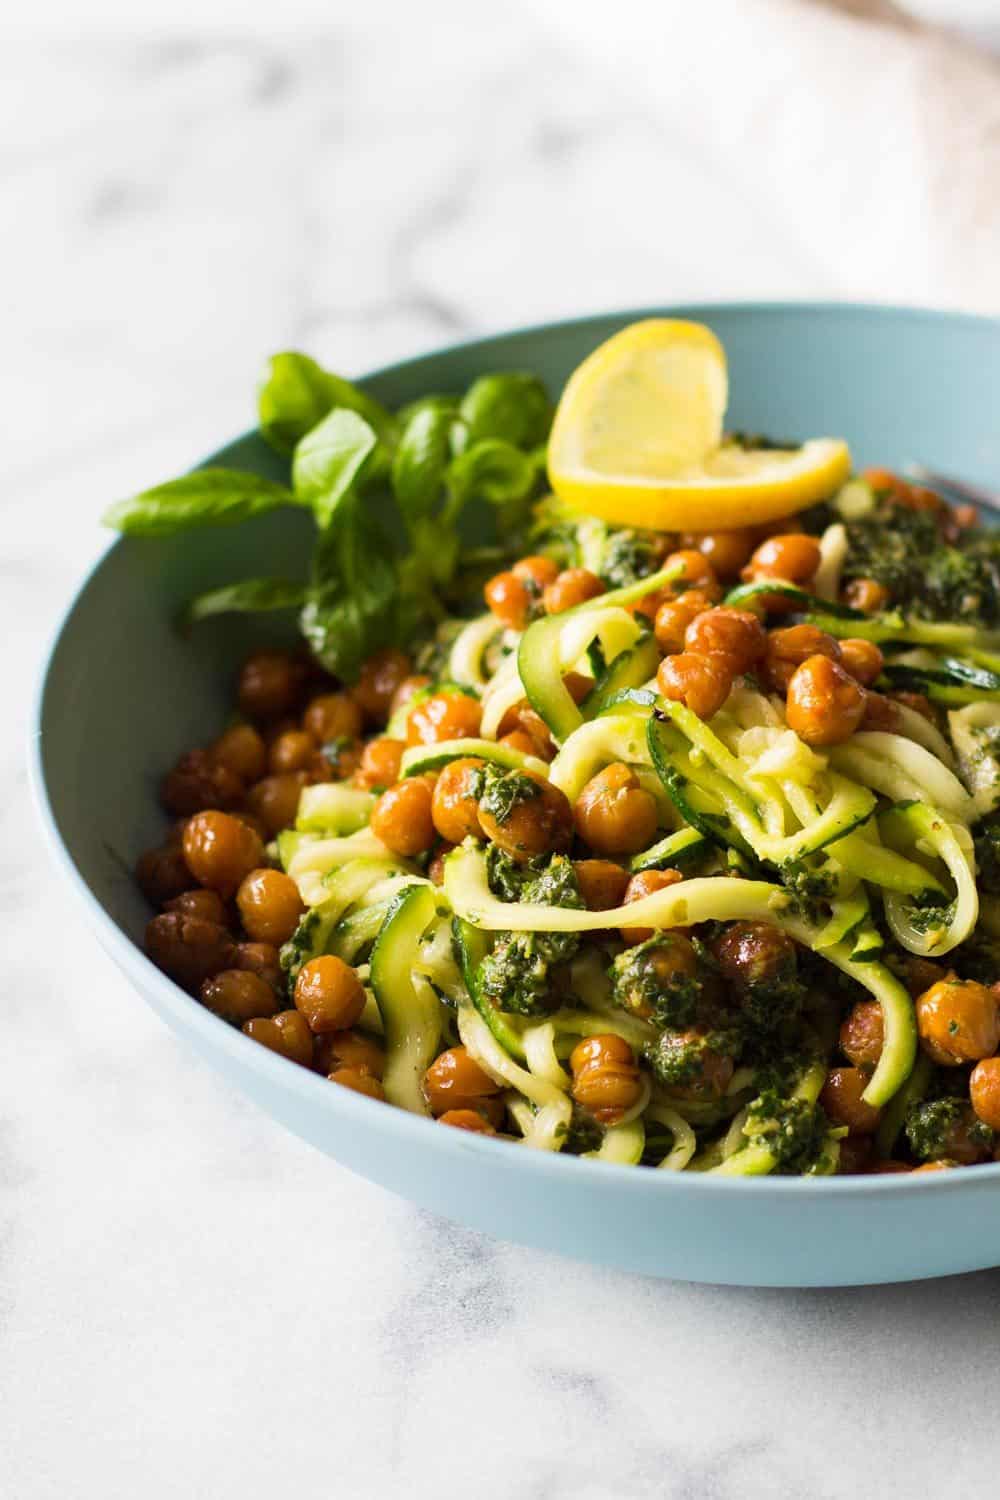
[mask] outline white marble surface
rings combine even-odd
[[[103,542],[95,521],[108,498],[174,471],[248,423],[254,366],[269,348],[301,344],[349,372],[466,333],[554,314],[663,297],[843,291],[836,275],[761,210],[723,253],[697,136],[678,140],[649,96],[539,8],[465,6],[332,9],[325,37],[208,39],[200,35],[6,43],[0,50],[3,456],[0,604],[5,715],[0,764],[3,1040],[0,1044],[0,1493],[9,1500],[384,1497],[729,1500],[978,1493],[996,1448],[991,1415],[1000,1271],[925,1286],[809,1293],[720,1290],[626,1278],[490,1242],[435,1221],[360,1181],[280,1131],[191,1058],[142,1007],[91,938],[40,848],[22,767],[22,732],[40,646],[72,584]],[[701,207],[680,233],[677,204]]]

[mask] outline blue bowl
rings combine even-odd
[[[948,1274],[1000,1264],[1000,1165],[917,1177],[727,1180],[583,1162],[449,1130],[331,1085],[246,1039],[188,997],[146,959],[140,946],[148,911],[130,876],[136,855],[163,834],[155,791],[161,773],[181,751],[217,733],[231,699],[234,665],[249,646],[274,638],[274,623],[219,620],[185,641],[172,630],[173,611],[194,591],[251,573],[294,573],[303,563],[310,525],[293,513],[281,513],[232,529],[195,533],[174,541],[118,540],[104,555],[70,607],[51,652],[40,693],[32,764],[42,817],[62,870],[81,896],[98,938],[152,1008],[221,1073],[282,1123],[353,1169],[429,1209],[500,1237],[635,1271],[716,1283],[801,1286],[871,1283]],[[781,435],[844,434],[859,464],[921,462],[985,484],[1000,482],[1000,427],[995,416],[1000,386],[1000,322],[955,315],[843,305],[701,305],[672,310],[708,322],[724,341],[730,362],[731,426]],[[555,391],[586,353],[644,310],[554,324],[470,342],[376,372],[364,384],[393,406],[432,390],[460,388],[482,371],[506,367],[538,370]],[[254,433],[230,445],[213,460],[278,476],[282,465]]]

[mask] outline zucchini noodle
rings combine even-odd
[[[594,1151],[582,1153],[585,1158],[616,1163],[620,1165],[635,1165],[640,1162],[645,1148],[646,1134],[642,1119],[635,1118],[625,1122],[620,1122],[607,1128],[600,1148]]]
[[[694,1131],[685,1119],[673,1109],[658,1103],[652,1103],[647,1109],[646,1118],[664,1126],[672,1132],[673,1144],[670,1151],[657,1164],[659,1170],[676,1171],[683,1171],[695,1155],[697,1148],[697,1141]]]
[[[952,817],[968,822],[974,811],[969,794],[955,775],[931,751],[903,736],[876,731],[863,731],[855,734],[847,743],[833,748],[830,753],[831,764],[845,774],[896,802],[905,801],[926,801],[940,808]]]
[[[455,683],[482,692],[487,685],[491,674],[485,670],[484,659],[488,650],[504,632],[504,626],[492,613],[488,613],[468,623],[455,638],[450,651],[448,665],[448,677]]]
[[[835,601],[839,597],[842,573],[847,556],[849,543],[846,527],[840,522],[829,525],[819,539],[821,561],[809,587],[816,597],[826,601]]]

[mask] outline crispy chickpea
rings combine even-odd
[[[477,757],[467,757],[450,762],[442,770],[433,789],[431,812],[434,826],[440,836],[452,845],[460,844],[467,836],[481,837],[478,808],[484,762]]]
[[[351,740],[332,741],[314,753],[306,768],[311,783],[325,783],[334,780],[345,780],[353,776],[359,769],[364,748],[361,739]]]
[[[834,637],[812,625],[801,624],[768,632],[764,663],[764,675],[767,686],[777,693],[785,694],[794,673],[803,662],[814,656],[823,656],[839,662],[841,651],[840,644]]]
[[[556,752],[556,748],[544,720],[531,708],[526,699],[522,699],[513,705],[503,716],[498,727],[498,736],[506,742],[508,736],[519,731],[526,735],[531,743],[529,749],[522,740],[515,747],[546,761],[553,759]]]
[[[479,820],[483,834],[516,860],[523,861],[536,855],[568,849],[573,833],[573,814],[565,793],[534,772],[513,772],[506,775],[519,778],[518,791],[525,793],[512,798],[501,814],[494,788],[488,787],[479,804]],[[533,792],[522,786],[523,781],[529,782],[537,789]]]
[[[429,850],[435,842],[437,837],[432,813],[433,777],[417,776],[402,780],[390,787],[380,796],[373,809],[370,822],[371,830],[392,852],[405,857],[411,857]]]
[[[952,1160],[940,1159],[935,1161],[926,1162],[912,1169],[914,1173],[933,1172],[948,1170],[959,1164],[957,1160]],[[979,1158],[977,1156],[972,1158],[970,1164]]]
[[[399,778],[402,757],[405,747],[404,741],[386,736],[382,736],[371,740],[364,747],[357,775],[358,783],[369,789],[383,789],[395,783]]]
[[[979,1060],[972,1071],[970,1079],[970,1099],[977,1118],[992,1129],[1000,1133],[1000,1055]]]
[[[308,773],[303,770],[267,776],[250,788],[246,798],[251,813],[260,819],[270,836],[274,836],[294,822],[302,789],[308,782]]]
[[[479,736],[482,713],[479,701],[464,693],[446,691],[429,696],[412,708],[407,721],[407,741],[409,745],[438,743],[450,740]]]
[[[224,926],[228,925],[228,913],[225,903],[216,891],[205,888],[198,888],[185,891],[163,903],[164,911],[172,911]]]
[[[383,724],[388,717],[394,696],[412,669],[411,659],[406,653],[396,647],[386,647],[376,652],[363,663],[357,684],[351,689],[351,696],[361,709],[366,719],[373,724]]]
[[[381,1081],[365,1069],[347,1066],[342,1066],[329,1073],[329,1081],[380,1101],[385,1101],[385,1093]]]
[[[304,1017],[296,1010],[286,1010],[272,1017],[248,1020],[242,1027],[243,1033],[254,1040],[294,1062],[310,1068],[313,1063],[314,1040]]]
[[[867,1172],[871,1162],[873,1143],[870,1136],[856,1135],[841,1139],[837,1169],[838,1175],[859,1175]]]
[[[889,590],[882,584],[871,578],[858,578],[848,582],[842,592],[843,603],[868,615],[879,613],[888,605],[890,598]]]
[[[501,736],[498,743],[524,754],[541,758],[538,744],[527,730],[521,729],[515,729]]]
[[[906,1173],[911,1173],[914,1169],[909,1165],[894,1159],[886,1159],[875,1162],[868,1169],[872,1175],[894,1175]]]
[[[226,730],[210,747],[209,754],[214,762],[224,766],[244,783],[250,783],[258,779],[264,774],[266,766],[266,749],[264,741],[258,730],[249,724],[237,724]]]
[[[180,913],[164,913],[152,919],[147,925],[145,933],[145,949],[151,961],[184,988],[195,992],[204,980],[230,966],[234,946],[231,935],[224,926]]]
[[[361,1016],[365,1003],[364,987],[352,967],[334,955],[323,955],[307,962],[300,970],[295,983],[294,994],[295,1006],[304,1016],[314,1034],[340,1031],[352,1027]]]
[[[789,684],[786,708],[788,724],[803,741],[812,746],[825,746],[843,743],[856,731],[864,715],[866,698],[865,691],[835,662],[824,656],[817,655],[809,658],[796,669]]]
[[[259,868],[246,875],[237,892],[236,902],[245,931],[254,940],[279,945],[287,941],[292,935],[304,908],[297,886],[290,876],[276,869]]]
[[[870,687],[881,673],[883,666],[883,654],[875,643],[859,638],[847,638],[840,642],[841,663],[845,671],[864,687]]]
[[[685,633],[684,651],[698,655],[722,657],[735,677],[747,671],[765,654],[767,638],[763,625],[757,616],[747,611],[720,606],[696,616]]]
[[[423,1093],[432,1114],[438,1116],[452,1109],[480,1108],[483,1101],[497,1095],[503,1088],[480,1065],[464,1046],[456,1046],[441,1053],[425,1072],[422,1085]]]
[[[601,859],[586,859],[574,862],[574,871],[581,894],[587,908],[592,911],[609,910],[622,904],[629,879],[627,871],[612,861]]]
[[[573,811],[577,834],[600,855],[633,854],[646,847],[652,840],[657,828],[658,812],[656,800],[640,783],[634,771],[624,763],[613,763],[587,782],[576,801]]]
[[[880,1059],[884,1043],[884,1026],[881,1006],[874,1000],[858,1001],[841,1024],[839,1035],[839,1042],[841,1049],[855,1067],[873,1069]]]
[[[950,975],[937,982],[917,998],[915,1007],[920,1044],[933,1062],[945,1067],[953,1067],[991,1057],[1000,1048],[1000,1003],[995,992],[978,982]]]
[[[190,885],[190,872],[184,859],[181,845],[177,843],[144,852],[136,863],[136,879],[143,893],[152,906],[160,906],[187,890]]]
[[[491,578],[485,585],[484,596],[488,609],[501,623],[513,630],[520,631],[528,625],[535,600],[535,592],[530,582],[511,571],[502,571]]]
[[[942,965],[916,955],[906,954],[899,957],[892,966],[901,979],[911,997],[915,1000],[939,981],[947,978],[947,972]]]
[[[865,1102],[862,1095],[869,1082],[870,1073],[857,1067],[838,1067],[830,1070],[819,1097],[819,1103],[830,1120],[836,1125],[846,1125],[852,1133],[859,1135],[870,1135],[876,1128],[881,1117],[881,1111]]]
[[[664,654],[673,654],[683,651],[686,631],[693,621],[704,612],[713,608],[713,602],[708,595],[698,589],[690,589],[676,597],[667,597],[656,609],[654,620],[654,631],[658,646]]]
[[[238,819],[222,812],[209,810],[197,814],[188,821],[183,836],[184,857],[192,874],[199,883],[217,891],[227,897],[233,894],[246,874],[263,862],[263,846],[256,832]]]
[[[238,698],[241,711],[249,718],[259,721],[271,719],[293,712],[297,706],[304,688],[307,674],[305,664],[287,652],[276,650],[266,650],[252,654],[243,665],[238,684]]]
[[[777,979],[796,962],[796,950],[794,940],[771,923],[747,921],[734,923],[713,942],[712,950],[724,978],[743,985],[753,985]]]
[[[736,579],[754,551],[755,539],[753,532],[744,528],[730,531],[689,533],[680,538],[681,547],[687,549],[696,548],[710,563],[714,572],[719,578],[729,580]]]
[[[249,1020],[273,1016],[278,1009],[279,1003],[275,990],[259,975],[251,971],[236,969],[226,969],[204,980],[200,988],[200,998],[203,1005],[221,1018],[240,1026]]]
[[[308,769],[316,753],[316,743],[311,734],[303,730],[287,730],[272,741],[268,754],[269,771],[276,774]]]
[[[721,598],[722,590],[714,569],[708,559],[698,550],[690,548],[672,552],[664,559],[663,568],[676,569],[676,575],[667,588],[667,594],[675,597],[691,590],[698,591],[714,602]]]
[[[176,816],[187,816],[214,807],[229,810],[243,799],[243,782],[225,765],[214,762],[208,751],[196,749],[181,757],[176,766],[163,777],[160,788],[160,800],[165,809]]]
[[[378,1079],[382,1078],[385,1065],[385,1053],[383,1047],[372,1038],[357,1030],[347,1029],[323,1035],[316,1040],[314,1065],[318,1071],[328,1075],[341,1066],[363,1069]]]
[[[752,581],[773,578],[799,585],[810,581],[819,567],[821,556],[819,544],[814,537],[798,533],[790,533],[770,537],[757,547],[743,573]]]
[[[528,555],[514,563],[512,573],[519,578],[532,583],[537,591],[541,591],[557,578],[559,571],[558,565],[552,558],[542,555]]]
[[[642,1079],[632,1048],[618,1036],[609,1034],[589,1037],[575,1046],[569,1063],[573,1074],[572,1097],[605,1125],[616,1123],[638,1102],[642,1092]]]
[[[436,851],[429,864],[427,870],[428,879],[436,886],[441,887],[444,881],[444,871],[445,859],[455,846],[450,844],[444,844]]]
[[[311,735],[314,743],[321,745],[340,739],[355,739],[360,735],[362,727],[362,715],[360,707],[347,693],[335,692],[314,697],[303,714],[302,729]]]
[[[898,704],[884,694],[868,690],[865,703],[865,710],[860,726],[863,730],[896,733],[901,732],[902,715]]]
[[[734,674],[727,660],[717,656],[705,656],[685,651],[663,658],[657,673],[657,684],[664,697],[684,703],[699,719],[708,720],[723,706],[731,691]]]
[[[662,1032],[656,1049],[662,1060],[674,1053],[685,1059],[684,1082],[672,1082],[668,1088],[672,1097],[691,1100],[720,1099],[727,1089],[735,1070],[734,1058],[707,1045],[704,1032],[693,1028],[688,1030]]]
[[[496,1135],[496,1129],[486,1117],[475,1110],[462,1109],[448,1111],[439,1117],[438,1123],[471,1132],[487,1135]]]
[[[408,674],[399,685],[394,694],[390,706],[390,718],[410,704],[416,695],[430,686],[431,678],[425,674]]]
[[[572,568],[560,572],[554,580],[546,586],[543,592],[543,604],[546,614],[562,613],[606,592],[605,584],[592,572],[585,568]]]
[[[926,695],[918,692],[898,691],[887,695],[896,703],[910,709],[924,718],[935,727],[939,727],[939,717],[935,706]]]
[[[626,905],[632,904],[658,891],[668,888],[684,879],[681,872],[675,869],[670,868],[662,870],[652,869],[640,872],[629,878],[621,904]],[[653,936],[654,928],[630,927],[620,929],[622,940],[630,946],[640,943]]]
[[[240,942],[236,946],[232,956],[231,967],[254,972],[264,979],[278,992],[284,993],[286,985],[285,973],[281,966],[278,949],[273,944],[257,942]]]

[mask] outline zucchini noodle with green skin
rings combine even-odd
[[[265,435],[290,459],[287,486],[217,471],[117,506],[114,523],[150,536],[290,504],[311,512],[318,534],[309,583],[252,579],[224,591],[234,609],[275,609],[295,599],[312,663],[293,653],[254,653],[240,676],[240,721],[167,773],[162,801],[182,831],[139,863],[141,885],[160,910],[146,929],[149,956],[218,1015],[291,1062],[428,1120],[605,1165],[745,1178],[974,1165],[1000,1149],[1000,846],[1000,541],[892,474],[858,475],[812,510],[763,530],[672,536],[576,514],[544,492],[545,446],[553,406],[540,380],[503,371],[394,413],[300,355],[279,356],[261,398]],[[492,513],[495,541],[468,552],[457,519],[467,502]],[[373,524],[379,497],[396,508],[402,552]]]

